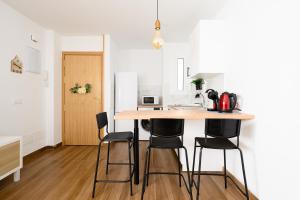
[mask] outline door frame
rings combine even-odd
[[[103,92],[104,86],[104,52],[91,52],[83,51],[85,52],[75,51],[63,51],[62,54],[62,65],[61,63],[62,69],[62,75],[61,73],[62,81],[62,102],[61,100],[62,106],[62,111],[61,109],[62,115],[62,145],[65,145],[65,113],[64,115],[65,107],[65,103],[64,105],[65,99],[65,95],[64,97],[65,91],[65,86],[64,88],[65,80],[65,56],[68,55],[95,55],[102,56],[101,64],[102,66],[100,70],[101,70],[101,96],[100,98],[102,103],[101,104],[101,109],[103,112],[104,106],[104,97],[103,99],[104,90]],[[101,135],[103,134],[102,132]]]

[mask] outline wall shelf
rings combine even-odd
[[[208,79],[212,79],[223,75],[224,77],[224,73],[199,73],[197,74],[196,74],[190,77],[190,79],[195,79],[199,78]]]

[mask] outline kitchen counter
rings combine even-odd
[[[128,120],[133,119],[131,120],[137,119],[142,120],[140,119],[161,118],[171,118],[191,120],[215,119],[233,119],[250,120],[255,118],[254,115],[243,113],[236,112],[232,113],[223,113],[207,111],[202,109],[190,110],[186,110],[180,109],[178,110],[154,110],[130,111],[126,111],[118,113],[114,116],[115,120]]]
[[[204,137],[205,123],[205,119],[239,119],[245,121],[255,119],[255,115],[237,112],[231,113],[223,113],[207,111],[203,109],[195,109],[188,109],[190,110],[182,109],[156,110],[124,111],[116,114],[114,117],[115,120],[134,120],[134,129],[132,130],[135,134],[134,140],[135,146],[135,160],[137,160],[135,168],[139,168],[139,155],[138,138],[139,140],[138,131],[138,120],[156,118],[166,118],[181,119],[185,119],[184,132],[184,140],[183,138],[184,145],[187,149],[189,157],[189,163],[192,167],[192,161],[194,142],[194,137]],[[223,165],[215,160],[222,160],[222,154],[208,149],[205,157],[203,160],[203,171],[218,171],[222,170]],[[180,153],[180,157],[182,165],[182,169],[186,170],[185,160],[184,162],[185,157],[182,150]],[[139,171],[136,171],[135,177],[135,183],[138,183],[138,177]],[[197,162],[195,166],[197,169]],[[243,134],[243,131],[240,132]]]

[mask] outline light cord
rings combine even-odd
[[[157,21],[159,17],[158,18],[158,13],[159,9],[158,11],[159,7],[158,4],[158,0],[157,1]]]

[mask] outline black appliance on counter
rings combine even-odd
[[[208,93],[208,99],[211,99],[213,102],[213,108],[209,108],[206,110],[211,111],[217,111],[218,109],[218,100],[219,102],[218,92],[212,89],[208,89],[209,90],[206,90],[207,95]]]
[[[231,113],[234,109],[238,110],[240,109],[236,109],[237,101],[237,95],[233,93],[231,93],[225,92],[220,95],[220,97],[218,96],[218,92],[212,89],[209,89],[205,92],[208,93],[208,98],[212,100],[213,102],[213,108],[209,108],[206,110],[210,111],[214,111],[225,112]]]

